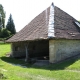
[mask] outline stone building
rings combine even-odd
[[[29,56],[29,58],[42,57],[47,58],[51,64],[52,63],[57,62],[65,59],[76,55],[79,54],[80,54],[80,23],[75,19],[71,16],[59,8],[55,6],[54,5],[52,2],[51,6],[46,9],[41,13],[37,16],[27,25],[20,31],[9,39],[8,38],[7,42],[11,43],[12,49],[12,56],[15,57],[26,57],[26,60]]]

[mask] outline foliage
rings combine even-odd
[[[0,38],[4,38],[11,36],[10,35],[10,31],[8,31],[5,27],[5,12],[3,7],[0,3]],[[2,39],[2,40],[3,40],[4,39]]]
[[[5,12],[3,7],[0,3],[0,26],[1,28],[5,28]]]
[[[0,38],[0,41],[4,40],[2,39],[4,38]]]
[[[11,33],[10,31],[5,28],[3,28],[0,33],[0,37],[3,38],[9,37]]]
[[[6,29],[10,31],[12,33],[10,34],[15,34],[16,32],[15,26],[12,18],[12,15],[10,14],[6,27]]]
[[[6,38],[2,40],[4,40],[10,38],[14,33],[15,35],[16,31],[14,23],[12,17],[11,13],[7,23],[6,28],[5,27],[5,12],[3,7],[0,3],[0,38]]]
[[[36,66],[29,64],[31,65],[24,63],[24,60],[22,60],[22,61],[18,59],[14,59],[9,57],[6,57],[6,54],[10,52],[10,44],[6,44],[0,43],[0,59],[1,57],[0,62],[0,69],[7,78],[7,80],[80,80],[80,58],[75,58],[61,62],[60,63],[50,64],[46,66]],[[18,65],[22,65],[27,66],[26,68]],[[4,80],[6,80],[5,78]]]

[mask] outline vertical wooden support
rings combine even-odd
[[[25,62],[29,61],[28,60],[28,50],[29,42],[26,46],[25,44],[26,54],[26,55]]]
[[[25,46],[26,51],[26,55],[25,62],[29,61],[28,60],[28,53],[27,46]]]

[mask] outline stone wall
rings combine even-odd
[[[80,40],[50,40],[49,43],[49,52],[50,62],[52,63],[63,60],[69,57],[76,55],[80,53]]]
[[[12,43],[11,45],[12,49],[11,47],[12,51],[12,54],[10,54],[14,57],[25,57],[26,55],[25,43],[23,42],[18,42],[16,43]]]

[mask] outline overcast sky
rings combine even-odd
[[[44,10],[51,5],[52,2],[54,2],[54,5],[60,8],[75,18],[75,19],[80,20],[80,0],[0,0],[0,4],[2,4],[4,8],[4,9],[6,12],[6,23],[9,17],[10,12],[11,13],[15,24],[16,30],[19,31],[26,25],[35,17]]]

